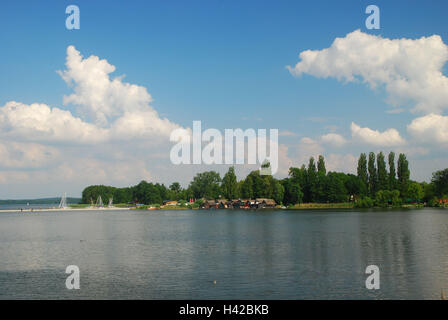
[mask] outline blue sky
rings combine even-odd
[[[358,29],[365,33],[392,39],[406,38],[411,39],[439,35],[446,44],[448,37],[448,3],[444,1],[183,1],[59,1],[3,1],[0,13],[0,42],[3,49],[0,54],[0,107],[12,100],[28,105],[36,102],[71,111],[76,115],[76,106],[63,104],[63,97],[73,91],[55,71],[65,69],[66,49],[73,44],[85,58],[93,54],[117,67],[112,76],[125,75],[124,81],[146,88],[154,100],[151,105],[160,115],[183,127],[191,127],[192,120],[202,120],[204,126],[221,130],[225,128],[277,128],[281,131],[291,131],[297,136],[285,137],[280,142],[290,146],[297,145],[303,137],[313,138],[334,131],[349,138],[351,122],[382,132],[389,128],[396,128],[404,138],[409,140],[406,130],[407,125],[419,115],[408,111],[397,114],[386,113],[391,107],[385,100],[387,96],[383,86],[373,90],[363,83],[343,82],[331,77],[326,79],[308,74],[294,77],[285,67],[297,65],[299,53],[306,50],[319,50],[330,47],[336,37],[343,37]],[[65,7],[70,4],[78,4],[81,14],[81,30],[67,30],[65,26]],[[367,16],[364,12],[368,4],[376,4],[381,9],[381,30],[367,30],[364,23]],[[422,175],[414,178],[429,179],[430,173],[443,165],[445,155],[436,149],[415,160],[438,159],[435,165]],[[14,192],[7,192],[4,186],[0,188],[6,196],[17,197],[41,193],[31,188],[22,194],[19,183]],[[357,156],[360,151],[378,151],[381,147],[365,148],[354,147],[340,152],[350,152]],[[70,191],[80,194],[81,182]]]

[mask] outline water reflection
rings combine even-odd
[[[447,288],[448,242],[448,218],[446,210],[426,209],[420,210],[360,211],[212,211],[102,212],[42,212],[30,214],[0,213],[0,298],[80,298],[195,299],[392,299],[438,299],[442,288]],[[77,264],[81,270],[81,290],[74,292],[65,289],[65,266]],[[381,271],[381,290],[367,290],[365,286],[365,268],[371,264],[378,265]]]

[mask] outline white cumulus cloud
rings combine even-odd
[[[375,146],[385,146],[383,147],[397,146],[405,144],[405,140],[402,138],[397,130],[392,128],[388,129],[383,132],[377,130],[373,130],[367,127],[363,128],[356,124],[357,123],[351,122],[351,128],[352,138],[357,141]]]
[[[408,125],[407,129],[410,134],[417,140],[427,143],[440,143],[444,144],[448,143],[448,116],[444,116],[435,114],[430,114],[425,116],[419,117],[415,119]]]
[[[344,146],[347,142],[347,141],[342,135],[335,133],[328,133],[330,134],[326,134],[321,137],[321,141],[326,144],[332,146],[336,147],[340,147]]]
[[[53,141],[75,141],[81,143],[97,143],[105,140],[107,136],[107,131],[92,124],[85,122],[79,118],[72,115],[69,111],[56,108],[52,108],[44,104],[36,103],[29,105],[14,101],[10,101],[0,108],[0,134],[3,138],[45,142]]]
[[[63,98],[64,105],[71,104],[76,107],[76,112],[40,103],[27,104],[15,101],[6,102],[0,109],[0,175],[1,193],[10,197],[17,197],[16,194],[36,196],[54,195],[55,189],[59,193],[62,189],[75,195],[79,193],[86,184],[100,183],[126,186],[154,176],[152,172],[157,171],[161,174],[159,167],[162,162],[169,163],[170,133],[176,129],[184,135],[191,135],[191,129],[182,127],[168,119],[160,117],[157,111],[150,105],[152,98],[145,87],[123,82],[122,77],[111,78],[110,74],[115,71],[115,66],[95,56],[85,58],[72,45],[67,50],[66,70],[57,72],[73,89],[73,93]],[[168,168],[164,174],[165,179],[173,180],[177,179],[175,170]]]
[[[356,30],[341,38],[336,38],[330,47],[320,50],[307,50],[300,53],[300,61],[293,67],[288,67],[291,73],[298,76],[305,73],[316,77],[323,78],[333,77],[341,81],[350,82],[360,80],[368,84],[373,88],[383,84],[389,96],[387,101],[395,106],[405,106],[412,102],[414,106],[413,110],[429,113],[433,112],[439,113],[448,108],[448,79],[442,72],[444,64],[448,61],[448,47],[439,35],[414,39],[391,39],[369,34]]]
[[[67,70],[59,72],[63,79],[74,88],[74,93],[64,98],[64,104],[73,103],[79,107],[80,116],[73,115],[70,111],[37,103],[29,105],[13,101],[8,102],[0,108],[0,136],[12,139],[19,139],[28,141],[53,142],[58,141],[63,142],[92,143],[143,138],[150,142],[168,141],[171,131],[182,127],[165,118],[161,118],[156,111],[149,104],[152,99],[146,88],[132,84],[122,82],[121,78],[110,79],[109,74],[115,70],[114,66],[95,56],[83,59],[80,53],[72,46],[68,46],[67,51]]]
[[[78,106],[81,114],[92,119],[98,124],[104,126],[112,119],[119,117],[125,112],[134,111],[139,111],[153,109],[148,105],[152,100],[151,96],[144,87],[133,84],[123,82],[121,77],[116,77],[111,80],[109,74],[115,71],[115,66],[109,64],[107,60],[101,60],[96,56],[91,56],[85,59],[73,45],[67,48],[66,70],[58,72],[69,85],[73,86],[74,92],[70,95],[64,97],[64,104],[73,104]]]

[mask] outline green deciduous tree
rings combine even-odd
[[[289,171],[289,176],[292,180],[295,183],[299,184],[302,189],[303,189],[307,182],[307,171],[304,165],[302,165],[301,168],[290,168]]]
[[[400,193],[399,190],[393,190],[389,192],[391,193],[390,194],[392,203],[393,206],[397,206],[401,205],[402,201],[400,197]]]
[[[193,192],[195,198],[203,198],[201,197],[212,199],[217,199],[221,193],[220,186],[221,179],[219,173],[212,171],[207,171],[205,172],[199,173],[194,177],[192,182],[190,183],[190,187]]]
[[[283,202],[285,190],[283,185],[277,180],[273,178],[271,177],[273,176],[266,176],[267,179],[269,179],[272,192],[270,194],[269,198],[271,198],[275,200],[277,204],[281,204]]]
[[[389,205],[390,195],[390,191],[388,190],[380,190],[376,193],[375,198],[375,204],[380,207],[386,207]]]
[[[256,198],[265,197],[266,193],[270,191],[265,189],[268,188],[268,184],[262,177],[259,170],[254,170],[247,176],[251,178],[253,195],[252,198]]]
[[[179,193],[181,191],[181,187],[179,182],[174,182],[170,185],[169,189],[174,192],[177,193]]]
[[[413,201],[421,202],[423,200],[424,196],[424,192],[423,188],[421,184],[416,182],[412,182],[409,184],[408,191],[408,197]]]
[[[448,168],[443,170],[437,171],[432,175],[432,182],[434,185],[434,190],[436,195],[440,197],[448,195]]]
[[[435,186],[433,182],[429,183],[423,182],[422,185],[424,192],[424,196],[423,198],[424,202],[428,202],[428,203],[434,199],[436,195],[435,190]]]
[[[294,205],[302,202],[303,197],[303,193],[299,184],[299,183],[295,182],[293,178],[287,178],[282,180],[282,184],[284,188],[284,193],[283,204],[287,205],[291,204]]]
[[[359,177],[352,174],[348,174],[344,184],[348,194],[348,196],[359,196],[364,195],[367,193],[366,186],[361,180]]]
[[[254,197],[253,190],[252,186],[253,184],[251,176],[247,176],[243,183],[242,182],[241,193],[241,197],[244,199],[251,199]]]
[[[228,171],[224,176],[222,180],[222,184],[221,186],[224,199],[225,198],[230,200],[239,198],[239,193],[237,180],[234,167],[230,167]]]
[[[347,190],[346,189],[344,183],[345,174],[343,173],[329,172],[327,177],[327,193],[326,200],[331,203],[344,202],[348,200]]]

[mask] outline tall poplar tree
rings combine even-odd
[[[317,170],[320,175],[321,174],[326,175],[326,169],[324,157],[321,155],[320,154],[318,159]]]
[[[359,158],[358,160],[357,175],[358,177],[364,185],[366,190],[368,190],[368,181],[367,162],[367,157],[365,153],[361,153]]]
[[[311,202],[315,202],[317,195],[317,172],[314,157],[311,157],[309,161],[307,172],[307,182],[306,195],[306,201]]]
[[[388,156],[389,172],[388,178],[389,180],[389,188],[391,191],[396,189],[396,178],[395,159],[395,154],[394,152],[390,152]]]
[[[369,180],[369,191],[371,196],[374,197],[376,193],[377,189],[378,182],[377,171],[375,165],[375,153],[371,152],[369,154],[368,166]]]
[[[383,153],[381,151],[377,156],[377,169],[378,183],[377,190],[388,190],[389,188],[388,174],[386,168],[385,158]]]
[[[410,176],[409,165],[405,155],[400,153],[399,156],[397,166],[398,187],[402,198],[406,199],[408,195],[409,181]]]

